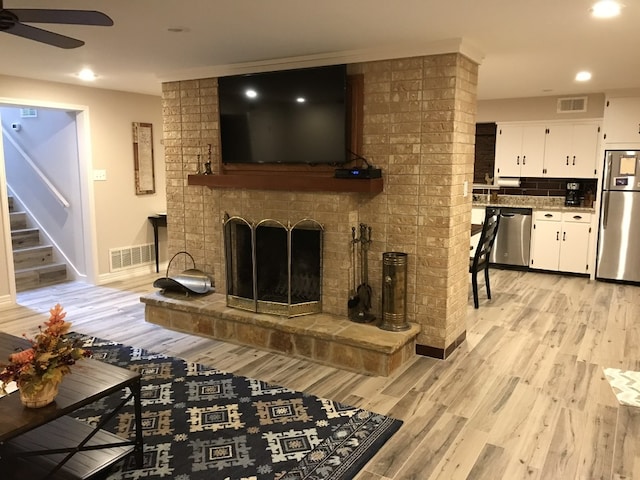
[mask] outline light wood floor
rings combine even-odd
[[[80,283],[67,283],[19,294],[17,306],[0,310],[0,329],[14,334],[31,333],[47,316],[47,310],[57,302],[63,304],[76,331],[158,351],[390,415],[405,420],[405,424],[358,476],[358,480],[389,479],[506,479],[585,479],[640,480],[640,409],[619,406],[603,374],[603,367],[640,370],[640,288],[547,274],[492,270],[493,302],[487,301],[482,287],[480,309],[474,310],[469,296],[467,341],[445,362],[419,356],[392,378],[369,377],[261,351],[172,332],[144,322],[144,309],[138,297],[151,289],[156,275],[94,288]]]

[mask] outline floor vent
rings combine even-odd
[[[559,98],[557,101],[557,113],[578,113],[587,111],[587,96],[581,97],[573,97]]]
[[[110,271],[116,271],[141,265],[153,263],[155,262],[155,249],[154,244],[141,245],[109,250],[110,258]]]

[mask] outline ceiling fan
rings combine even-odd
[[[102,12],[86,10],[33,9],[3,9],[3,0],[0,0],[0,31],[61,48],[68,49],[76,48],[84,45],[84,41],[25,24],[30,23],[68,24],[77,25],[104,26],[113,26],[113,20]]]

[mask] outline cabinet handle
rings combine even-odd
[[[573,160],[572,165],[575,166],[575,162],[576,158],[577,157],[573,156]]]
[[[524,155],[523,158],[523,165],[526,165],[526,155]]]
[[[566,241],[566,232],[563,232],[563,241]]]
[[[566,164],[568,167],[569,163],[569,156],[567,156],[566,159]]]
[[[578,215],[574,215],[573,217],[575,220],[579,220],[582,219],[582,216]]]
[[[559,231],[557,231],[557,235],[556,240],[559,241]]]
[[[544,217],[548,218],[552,218],[553,216],[553,214],[548,213],[544,215],[546,216]]]
[[[517,156],[517,165],[520,165],[520,156]]]

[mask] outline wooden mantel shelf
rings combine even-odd
[[[188,185],[195,185],[206,186],[210,188],[227,188],[265,190],[301,191],[351,192],[377,194],[383,192],[383,179],[338,179],[331,176],[279,174],[262,175],[242,174],[231,174],[203,175],[188,175]]]

